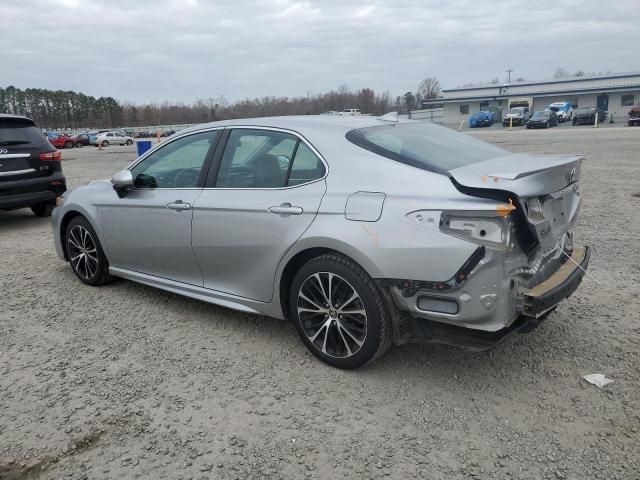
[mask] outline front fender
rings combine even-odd
[[[103,240],[103,236],[102,225],[100,219],[100,209],[95,201],[95,195],[101,196],[101,195],[113,190],[109,181],[95,181],[88,185],[73,190],[65,194],[63,202],[60,206],[55,208],[52,217],[54,239],[56,251],[60,257],[67,261],[66,252],[64,248],[64,238],[66,227],[70,218],[77,215],[81,215],[89,222],[96,233],[107,259],[109,259],[109,255],[108,250]]]

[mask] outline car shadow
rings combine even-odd
[[[0,231],[15,228],[20,228],[24,226],[41,225],[44,223],[50,223],[52,219],[48,218],[38,217],[33,214],[30,209],[18,209],[20,210],[0,211]]]
[[[502,389],[534,382],[537,369],[547,363],[559,362],[559,358],[548,358],[550,343],[554,343],[553,348],[562,357],[575,354],[570,352],[570,337],[580,332],[567,332],[567,323],[554,312],[542,325],[532,332],[525,334],[516,334],[489,351],[481,352],[466,351],[456,347],[437,344],[409,344],[391,347],[384,356],[357,370],[345,371],[339,375],[352,376],[362,382],[374,384],[387,382],[389,378],[405,378],[412,383],[428,381],[433,386],[449,386],[452,382],[465,381],[472,391],[486,389],[487,384],[502,385]],[[312,357],[298,337],[297,331],[291,322],[240,312],[125,280],[118,280],[107,287],[126,290],[116,294],[163,305],[165,315],[184,318],[184,312],[190,312],[191,321],[200,322],[213,336],[218,335],[220,327],[230,330],[226,334],[238,337],[238,341],[262,342],[262,348],[275,351],[290,350],[294,357],[312,362],[327,382],[339,371]],[[291,361],[290,357],[279,360],[283,362]],[[557,330],[562,323],[562,336]]]

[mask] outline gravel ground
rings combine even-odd
[[[487,354],[470,353],[444,346],[398,346],[374,364],[354,372],[339,371],[319,363],[307,353],[291,324],[239,313],[121,280],[102,288],[84,287],[55,255],[49,220],[34,218],[28,210],[0,213],[0,247],[2,272],[0,284],[0,479],[35,478],[171,478],[399,478],[640,479],[640,395],[639,352],[640,200],[631,194],[640,193],[639,128],[583,128],[542,131],[478,130],[474,135],[515,151],[546,153],[586,153],[582,185],[584,203],[576,241],[595,247],[589,274],[576,294],[558,308],[538,330],[515,338]],[[63,152],[65,171],[71,187],[113,174],[134,158],[134,148],[110,147],[102,151],[88,148]],[[580,380],[588,373],[604,373],[616,382],[601,389]]]

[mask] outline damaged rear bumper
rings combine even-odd
[[[455,346],[474,351],[484,351],[495,347],[516,333],[525,333],[534,330],[561,301],[573,294],[580,284],[588,267],[591,251],[589,247],[575,247],[569,258],[552,274],[546,279],[531,288],[520,288],[515,295],[520,299],[517,317],[509,322],[506,310],[497,306],[485,310],[484,315],[476,309],[472,318],[465,311],[464,302],[461,302],[461,311],[452,315],[434,315],[432,311],[427,315],[414,305],[422,293],[418,292],[404,292],[411,296],[405,297],[397,287],[387,290],[389,304],[394,312],[394,331],[397,344],[412,343],[437,343]],[[439,292],[440,296],[449,295],[459,297],[465,291],[473,291],[468,283],[462,289],[451,292]],[[495,325],[499,322],[503,324],[501,328],[489,329],[485,327]],[[474,279],[469,279],[470,284],[474,284]],[[480,291],[485,288],[481,284]]]
[[[543,315],[561,301],[573,294],[580,284],[588,266],[591,252],[589,247],[578,247],[574,249],[570,258],[552,275],[547,279],[534,287],[527,289],[523,292],[523,315],[536,318]]]

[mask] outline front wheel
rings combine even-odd
[[[313,354],[324,362],[337,368],[350,369],[359,367],[382,355],[390,346],[392,338],[391,324],[383,298],[373,281],[361,267],[348,258],[335,254],[326,254],[311,260],[302,267],[295,276],[290,293],[290,313],[300,336],[307,347]]]
[[[106,284],[112,280],[109,270],[108,262],[98,239],[97,235],[89,222],[83,217],[77,216],[70,221],[65,234],[65,246],[72,269],[76,276],[84,283],[93,286],[98,286]]]

